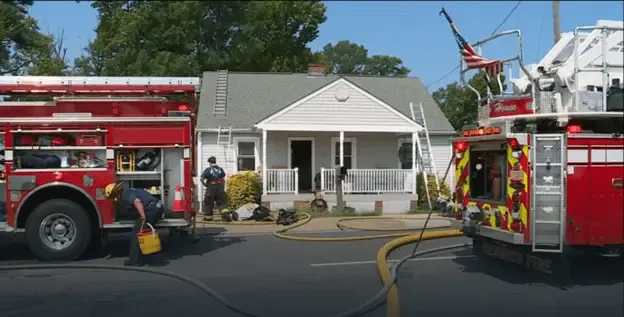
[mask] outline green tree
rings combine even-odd
[[[12,74],[13,75],[18,75],[26,73],[28,69],[36,68],[40,60],[49,57],[50,49],[53,47],[54,39],[40,32],[37,21],[28,14],[28,10],[34,1],[19,0],[21,1],[4,1],[0,2],[0,75]]]
[[[96,31],[96,39],[89,44],[84,53],[75,63],[76,73],[93,75],[160,76],[198,76],[202,71],[222,69],[253,71],[301,71],[314,56],[306,46],[318,36],[318,26],[325,21],[325,5],[319,1],[272,1],[262,2],[240,1],[144,1],[95,1],[92,5],[98,12],[99,21]]]
[[[403,62],[400,58],[384,55],[378,55],[368,56],[368,50],[362,45],[343,40],[333,44],[330,43],[325,45],[322,52],[328,72],[338,74],[374,75],[381,76],[406,76],[410,71],[407,67],[403,66]]]
[[[469,124],[473,124],[477,122],[478,108],[477,95],[467,87],[456,82],[452,82],[445,87],[440,88],[433,93],[432,96],[448,119],[452,126],[458,131],[465,125]],[[487,83],[482,73],[477,73],[469,80],[468,84],[475,88],[480,94],[482,98],[486,97],[487,91]],[[493,94],[499,94],[500,90],[495,79],[490,84]],[[506,77],[501,76],[503,84]],[[505,84],[502,89],[507,89]]]

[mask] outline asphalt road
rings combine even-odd
[[[165,238],[165,250],[158,260],[155,269],[173,271],[201,281],[210,286],[235,305],[266,317],[328,317],[359,304],[379,291],[381,285],[374,262],[377,249],[388,240],[353,242],[300,242],[279,240],[271,236],[225,237],[204,236],[200,242],[192,245],[180,240]],[[556,287],[497,262],[485,261],[472,257],[468,250],[457,250],[428,255],[426,259],[408,262],[400,271],[399,286],[403,316],[500,316],[511,317],[533,315],[580,317],[594,316],[609,317],[624,317],[623,269],[620,262],[583,263],[586,270],[575,273],[574,284],[566,289]],[[140,273],[101,271],[40,270],[0,272],[0,315],[8,317],[84,317],[135,316],[170,317],[178,313],[188,317],[202,316],[235,317],[242,316],[232,312],[191,286],[170,278]],[[38,263],[25,250],[25,245],[20,243],[1,243],[0,248],[0,265]],[[81,262],[103,264],[121,264],[127,255],[127,240],[114,239],[106,247],[103,254]],[[420,249],[465,242],[463,237],[423,242]],[[381,307],[363,317],[385,317],[385,308]],[[411,246],[396,250],[393,259],[412,251]]]

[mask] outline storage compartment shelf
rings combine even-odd
[[[68,168],[46,168],[42,169],[38,168],[28,169],[29,168],[16,169],[11,171],[12,173],[16,173],[23,172],[21,173],[30,172],[65,172],[78,171],[82,172],[87,171],[107,171],[107,168],[86,168],[74,167],[70,167]]]
[[[34,145],[36,146],[16,146],[15,145],[14,150],[18,150],[37,151],[44,150],[53,151],[55,150],[60,151],[69,150],[67,151],[77,150],[75,151],[82,150],[106,150],[106,146],[38,146]]]
[[[135,171],[131,172],[118,172],[116,173],[117,177],[117,179],[122,180],[160,180],[161,178],[161,173],[158,171]]]

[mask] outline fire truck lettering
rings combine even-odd
[[[518,264],[523,264],[524,260],[524,257],[522,253],[500,246],[488,243],[483,243],[483,251],[486,255],[501,259],[502,260]]]
[[[496,112],[511,112],[516,111],[517,107],[516,104],[505,105],[501,103],[496,103],[493,107],[493,111]]]
[[[547,274],[551,274],[551,260],[543,259],[539,257],[532,255],[526,255],[526,264],[527,268],[542,272]]]

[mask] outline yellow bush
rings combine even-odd
[[[417,184],[418,202],[420,207],[429,207],[427,200],[427,195],[424,182],[423,173],[419,173],[417,176]],[[439,196],[438,190],[435,183],[435,175],[427,175],[429,194],[431,199],[432,205]],[[450,197],[451,191],[447,183],[442,181],[442,178],[438,176],[438,180],[440,184],[440,195],[444,197]]]
[[[261,178],[259,174],[253,171],[243,171],[245,172],[240,172],[227,178],[227,204],[229,210],[236,210],[243,205],[249,203],[259,203],[260,201],[262,191]]]

